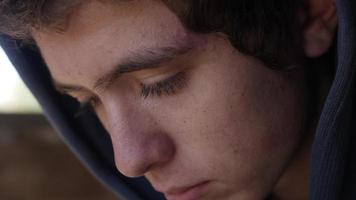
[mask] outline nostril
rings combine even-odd
[[[134,178],[142,176],[145,172],[149,170],[150,166],[145,167],[144,165],[133,163],[124,163],[120,161],[116,161],[116,166],[119,171],[124,175],[131,178]]]

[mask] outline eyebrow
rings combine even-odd
[[[137,52],[133,52],[119,64],[117,65],[111,70],[96,80],[93,85],[93,91],[102,91],[108,88],[123,74],[141,70],[146,69],[159,68],[161,63],[170,61],[176,57],[188,53],[193,47],[186,45],[176,46],[170,46],[162,47],[154,49],[143,49]],[[87,90],[87,89],[81,86],[62,83],[53,79],[54,85],[56,89],[61,93],[66,93],[79,92]]]

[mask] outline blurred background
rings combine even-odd
[[[118,200],[115,196],[96,181],[72,154],[62,141],[58,138],[55,132],[50,126],[41,114],[41,110],[35,100],[22,82],[3,51],[0,45],[0,199],[3,200],[109,200]]]

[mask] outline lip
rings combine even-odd
[[[207,192],[209,181],[203,181],[205,182],[201,182],[192,186],[184,187],[173,188],[167,191],[168,192],[163,192],[167,200],[197,200],[207,193]]]

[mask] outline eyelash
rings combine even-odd
[[[150,85],[146,85],[141,83],[141,96],[145,99],[148,97],[152,97],[157,96],[159,97],[164,95],[167,96],[175,94],[178,90],[183,88],[186,84],[186,74],[184,71],[180,72],[179,72],[172,76],[164,80]]]
[[[142,83],[140,84],[141,90],[140,95],[144,100],[145,98],[158,96],[157,97],[173,95],[174,94],[180,89],[181,89],[185,86],[187,81],[186,82],[187,77],[186,72],[182,71],[181,71],[172,76],[167,78],[167,79],[152,84],[146,85]],[[92,109],[96,107],[100,104],[100,100],[96,97],[92,97],[87,100],[81,103],[79,108],[77,112],[76,111],[76,116],[79,115],[89,108],[90,109]]]

